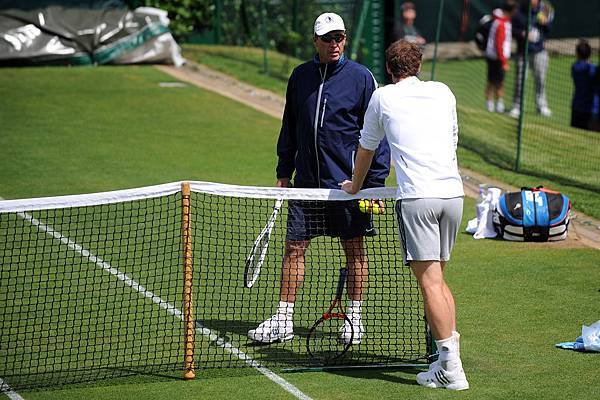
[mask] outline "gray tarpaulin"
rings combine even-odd
[[[142,7],[132,11],[123,6],[120,1],[54,1],[39,1],[25,2],[0,0],[0,65],[40,65],[55,64],[66,65],[152,63],[164,63],[180,65],[184,62],[180,49],[168,29],[169,20],[165,11],[154,8]]]

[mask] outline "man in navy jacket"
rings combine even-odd
[[[346,39],[344,22],[338,14],[324,13],[315,20],[313,39],[317,53],[313,59],[296,67],[289,78],[282,126],[277,145],[278,162],[277,171],[277,187],[289,187],[293,176],[294,187],[339,189],[339,183],[352,177],[354,160],[366,109],[377,84],[371,72],[365,67],[346,58],[344,54]],[[360,212],[356,201],[340,202],[289,201],[287,231],[280,290],[280,301],[276,314],[248,332],[249,338],[257,342],[268,343],[291,340],[293,336],[293,313],[297,290],[304,278],[304,254],[312,238],[319,236],[339,237],[346,256],[348,270],[347,287],[349,302],[347,313],[353,325],[354,335],[347,325],[339,337],[346,342],[360,343],[363,333],[361,314],[363,291],[366,286],[367,264],[363,241],[363,236],[373,234],[371,215]],[[384,141],[376,151],[375,157],[365,181],[364,188],[383,186],[389,173],[390,155],[388,143]]]

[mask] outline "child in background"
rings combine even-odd
[[[511,19],[516,11],[516,4],[511,1],[507,1],[499,8],[494,10],[492,14],[493,18],[493,22],[491,26],[485,53],[487,65],[487,82],[485,91],[486,103],[486,107],[489,112],[495,112],[503,113],[505,109],[503,97],[504,93],[503,82],[504,84],[505,73],[509,68],[508,60],[510,59],[512,37],[511,32],[512,27],[511,23]],[[495,106],[494,99],[496,100]]]
[[[591,51],[591,47],[586,40],[580,40],[576,47],[576,51],[577,61],[572,65],[571,72],[574,85],[574,92],[572,102],[571,126],[582,129],[591,130],[591,122],[594,115],[598,116],[598,98],[600,75],[598,71],[598,67],[590,62]]]

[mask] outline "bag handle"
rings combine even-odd
[[[521,187],[521,191],[528,190],[534,192],[539,191],[547,193],[556,194],[560,194],[560,192],[544,188],[544,186],[542,185],[540,185],[536,187]]]

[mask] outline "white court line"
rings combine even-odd
[[[66,245],[74,251],[93,262],[99,267],[117,278],[133,289],[151,300],[172,315],[183,321],[183,312],[175,307],[144,287],[140,284],[89,251],[65,236],[51,228],[27,213],[18,213],[18,215],[39,229]],[[226,342],[211,330],[196,322],[196,330],[249,365],[253,367],[269,379],[297,398],[303,400],[313,400],[297,388],[292,384],[270,370],[262,366],[245,353],[235,347],[230,343]]]
[[[4,394],[5,395],[12,400],[25,400],[19,394],[11,389],[9,385],[4,382],[2,378],[0,378],[0,393]]]

